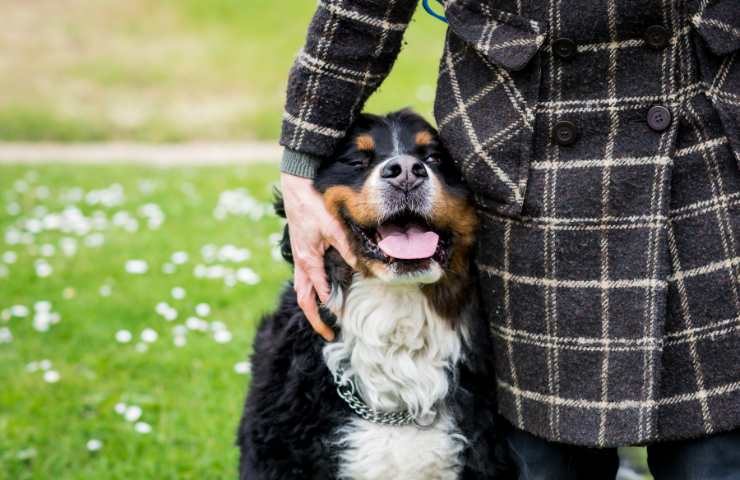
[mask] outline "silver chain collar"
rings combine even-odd
[[[401,426],[413,424],[421,428],[427,428],[433,425],[436,421],[438,414],[437,412],[429,423],[420,423],[415,415],[406,410],[387,412],[379,411],[368,406],[358,395],[354,382],[350,378],[344,383],[341,382],[344,372],[343,368],[338,367],[333,377],[338,395],[342,398],[352,411],[365,420],[382,425]]]

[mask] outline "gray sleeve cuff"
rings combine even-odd
[[[314,178],[319,165],[321,161],[320,157],[318,157],[286,148],[284,150],[280,168],[281,172],[296,176],[308,178]]]

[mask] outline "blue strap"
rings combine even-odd
[[[448,22],[445,16],[439,14],[433,10],[429,3],[429,0],[423,0],[423,6],[427,13],[433,17],[445,23],[449,23]],[[438,0],[439,4],[443,4],[443,0]]]

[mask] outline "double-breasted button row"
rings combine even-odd
[[[661,25],[652,25],[647,27],[644,33],[644,40],[647,46],[657,50],[665,48],[670,42],[671,35],[668,29]],[[555,56],[563,60],[569,60],[576,56],[577,52],[577,44],[571,39],[565,37],[561,37],[553,41],[552,48]]]
[[[568,146],[574,144],[578,138],[579,134],[576,124],[570,121],[559,121],[554,126],[552,132],[552,141],[561,146]],[[666,130],[670,125],[672,121],[672,115],[670,111],[667,107],[660,105],[655,105],[648,110],[647,115],[647,122],[649,127],[656,132],[661,132]]]

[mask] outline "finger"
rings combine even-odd
[[[308,278],[302,270],[296,270],[296,274],[295,287],[297,295],[298,303],[307,318],[313,329],[327,341],[333,341],[335,336],[333,330],[321,320],[316,300],[316,296]]]
[[[354,268],[356,267],[357,261],[356,257],[351,248],[344,230],[336,223],[332,223],[329,227],[325,235],[325,237],[329,244],[335,248],[349,265]]]
[[[326,341],[330,342],[334,340],[334,333],[332,329],[321,320],[315,296],[315,292],[311,289],[307,294],[299,298],[299,304],[315,332],[322,336]]]
[[[307,269],[307,274],[314,290],[317,294],[322,303],[327,303],[330,295],[330,289],[324,268],[322,267],[313,266]]]

